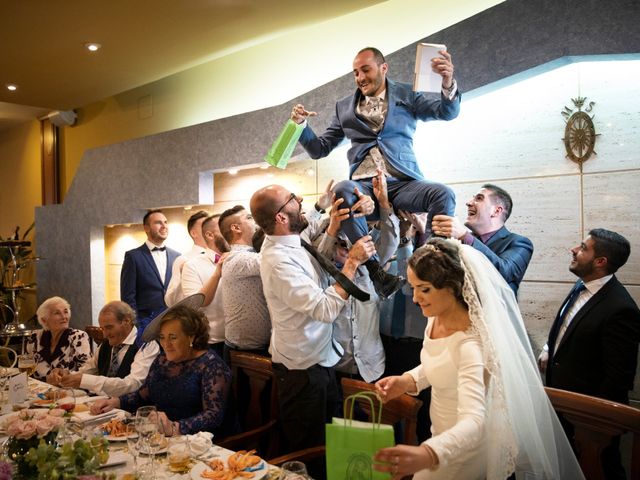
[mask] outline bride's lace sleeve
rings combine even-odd
[[[482,348],[479,341],[476,337],[470,337],[461,341],[459,347],[459,356],[457,368],[457,387],[458,391],[457,420],[454,426],[424,442],[435,451],[438,457],[440,465],[446,465],[450,460],[475,448],[484,436],[485,420],[485,397],[484,364],[482,354]]]

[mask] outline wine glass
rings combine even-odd
[[[154,439],[158,434],[159,430],[157,410],[155,406],[144,406],[137,409],[136,414],[136,430],[140,437],[139,442],[139,452],[150,454],[151,460],[151,471],[155,473],[155,446],[156,442]]]
[[[23,354],[18,356],[18,368],[21,373],[26,373],[29,378],[35,371],[37,366],[35,359],[35,355],[26,353],[28,354]]]
[[[290,461],[284,463],[281,467],[283,480],[307,480],[309,477],[304,463],[299,461]]]
[[[129,452],[133,458],[134,466],[134,473],[138,474],[138,460],[140,449],[140,436],[135,429],[133,430],[127,430],[126,435],[127,447]],[[135,427],[135,419],[134,421],[134,425]]]

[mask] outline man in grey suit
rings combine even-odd
[[[142,333],[149,322],[166,308],[164,297],[171,278],[172,267],[173,263],[180,253],[164,245],[169,233],[167,219],[161,210],[151,210],[144,215],[143,224],[147,239],[145,243],[139,247],[126,252],[121,272],[120,287],[121,300],[129,304],[136,312],[137,318],[138,336],[137,343],[140,340]]]
[[[445,51],[440,51],[441,57],[432,59],[432,69],[442,76],[442,90],[440,98],[434,99],[421,92],[414,92],[411,85],[394,82],[386,77],[388,66],[382,54],[378,49],[367,47],[358,52],[353,62],[354,79],[357,86],[355,93],[338,101],[332,122],[324,133],[318,137],[307,124],[299,141],[312,158],[324,158],[347,137],[352,143],[347,155],[350,165],[350,181],[339,182],[334,188],[336,195],[345,199],[342,207],[353,207],[360,192],[373,197],[373,179],[380,168],[387,177],[389,198],[394,207],[412,212],[429,212],[428,231],[434,214],[452,215],[455,207],[455,198],[451,189],[442,184],[425,180],[418,166],[413,147],[413,136],[418,120],[451,120],[459,114],[460,96],[453,75],[454,69],[450,54]],[[402,286],[402,282],[384,273],[375,257],[366,264],[377,291],[382,297],[387,297]],[[369,233],[365,218],[352,218],[343,221],[342,228],[352,243]],[[307,111],[303,105],[298,104],[293,107],[291,119],[299,124],[317,113]],[[378,219],[378,208],[368,220]]]
[[[509,285],[516,295],[533,253],[533,244],[528,238],[511,232],[504,226],[512,211],[513,203],[510,195],[504,189],[492,184],[486,184],[466,203],[468,214],[464,224],[456,217],[444,215],[437,215],[433,218],[432,227],[435,234],[443,236],[456,238],[478,250],[487,257]]]

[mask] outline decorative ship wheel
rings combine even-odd
[[[565,132],[563,140],[564,141],[567,157],[580,165],[580,169],[582,172],[582,163],[588,159],[592,154],[596,153],[594,149],[597,136],[593,122],[594,116],[588,116],[596,102],[590,102],[584,111],[581,110],[586,101],[586,97],[579,97],[572,99],[573,104],[579,110],[575,111],[566,106],[562,112],[566,120]]]

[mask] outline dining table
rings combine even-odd
[[[191,445],[191,458],[188,469],[181,473],[175,473],[170,470],[167,455],[167,448],[161,448],[154,452],[154,472],[149,472],[150,455],[138,453],[138,474],[142,470],[146,470],[145,476],[136,476],[135,459],[128,449],[126,438],[115,438],[104,431],[103,433],[108,441],[109,458],[99,472],[114,474],[116,479],[128,480],[135,478],[161,480],[207,480],[212,468],[208,463],[217,460],[224,462],[235,452],[216,445],[212,435],[204,432],[187,436]],[[27,379],[28,392],[26,401],[17,404],[8,402],[7,387],[7,378],[19,372],[5,369],[0,375],[0,405],[1,409],[0,428],[5,419],[21,409],[30,408],[51,408],[55,406],[45,403],[46,393],[57,387],[32,378]],[[81,409],[86,411],[72,413],[69,421],[79,427],[71,430],[81,432],[87,428],[100,432],[101,426],[113,419],[123,419],[131,414],[119,409],[95,416],[85,409]],[[280,480],[281,472],[279,468],[262,461],[249,472],[250,478],[246,472],[234,478],[249,480]],[[94,396],[80,389],[74,389],[75,404],[90,406],[91,402],[104,397]],[[0,444],[4,445],[8,437],[4,431],[0,431]]]

